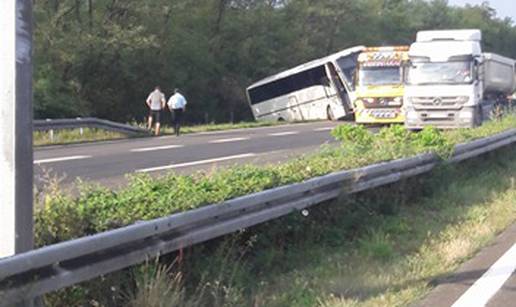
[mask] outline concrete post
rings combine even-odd
[[[0,0],[0,66],[2,70],[0,74],[0,174],[2,181],[0,188],[0,258],[29,250],[33,247],[33,189],[32,116],[32,0]]]

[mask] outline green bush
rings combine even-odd
[[[345,197],[337,201],[325,203],[310,210],[308,218],[298,214],[292,214],[241,232],[186,249],[180,253],[163,256],[155,265],[138,266],[125,270],[45,296],[48,306],[155,306],[155,303],[180,301],[180,306],[249,306],[253,305],[280,306],[313,306],[321,292],[319,285],[321,280],[312,283],[312,275],[322,263],[330,264],[333,271],[335,253],[352,259],[359,258],[355,263],[371,267],[397,265],[403,262],[397,261],[408,251],[419,252],[418,245],[428,239],[428,229],[435,231],[435,224],[420,223],[429,216],[451,224],[452,220],[462,223],[463,219],[456,216],[463,216],[483,222],[486,215],[476,210],[466,214],[461,203],[470,205],[471,193],[464,183],[466,178],[471,178],[471,165],[478,165],[478,160],[452,167],[440,168],[429,177],[423,176]],[[482,168],[484,173],[496,177],[496,172],[491,174],[494,165],[499,172],[508,168],[500,162],[513,151],[501,151],[499,159]],[[278,276],[288,284],[276,292],[277,285],[268,284]],[[440,193],[439,207],[427,204],[428,194],[435,198]],[[481,190],[473,199],[485,201],[480,195],[494,195]],[[509,176],[497,183],[505,182],[504,188],[512,187]],[[447,208],[453,207],[453,215]],[[462,189],[456,191],[455,184]],[[420,217],[418,212],[423,212],[424,216]]]
[[[381,231],[374,230],[370,230],[368,234],[363,238],[359,239],[360,250],[365,256],[380,260],[386,260],[393,256],[394,252],[393,245],[388,234],[386,234]]]
[[[331,134],[335,139],[340,141],[344,143],[348,143],[365,148],[369,148],[373,141],[374,137],[372,133],[362,125],[353,126],[351,125],[340,125],[332,130]]]
[[[421,150],[429,150],[436,153],[442,157],[447,157],[453,152],[454,144],[448,139],[445,136],[441,131],[433,127],[427,126],[421,132],[413,134],[413,142],[416,147]]]
[[[424,152],[435,152],[445,158],[451,152],[455,144],[516,127],[516,116],[509,116],[502,120],[489,123],[481,127],[465,131],[440,131],[429,127],[418,133],[409,132],[397,125],[383,128],[376,135],[361,126],[342,125],[332,131],[332,135],[342,142],[342,146],[327,146],[322,148],[320,152],[277,165],[261,166],[246,165],[207,173],[200,172],[192,175],[180,175],[172,173],[157,179],[146,175],[131,176],[127,187],[114,192],[100,187],[82,186],[80,194],[76,199],[58,192],[48,193],[35,215],[36,246],[42,246],[127,225],[142,220],[148,220],[210,204],[217,203],[240,196],[291,183],[297,182],[343,169],[350,169],[378,162],[410,156]],[[391,211],[396,209],[383,205],[384,210]]]

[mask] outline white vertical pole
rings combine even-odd
[[[0,258],[8,256],[31,249],[33,245],[33,212],[32,193],[33,175],[32,132],[32,0],[0,0],[0,150],[0,175],[2,182],[0,190]]]

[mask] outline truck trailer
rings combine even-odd
[[[410,64],[408,68],[404,97],[405,111],[405,126],[409,129],[420,129],[426,126],[430,125],[440,128],[467,128],[474,127],[493,117],[496,111],[510,104],[507,98],[516,90],[516,81],[515,60],[492,53],[483,53],[481,47],[481,30],[441,30],[439,31],[418,31],[416,42],[411,45],[409,51]]]

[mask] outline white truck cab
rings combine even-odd
[[[497,55],[482,53],[481,44],[481,30],[441,30],[439,31],[422,31],[417,34],[416,42],[412,44],[409,50],[410,63],[407,74],[404,99],[405,105],[405,126],[410,129],[419,129],[429,125],[444,128],[474,127],[490,116],[494,106],[501,98],[514,91],[515,84],[514,60]]]

